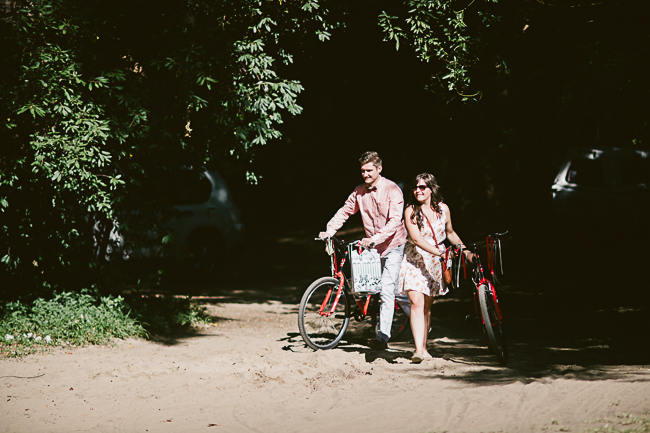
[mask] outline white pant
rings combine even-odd
[[[396,297],[399,305],[408,316],[410,313],[410,304],[408,298],[405,294],[396,295],[400,270],[404,249],[404,244],[390,250],[382,260],[382,280],[380,313],[379,318],[379,328],[377,336],[378,340],[388,341],[391,335],[392,322],[395,309],[395,301]]]

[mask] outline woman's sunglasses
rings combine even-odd
[[[429,187],[425,185],[417,185],[412,189],[414,190],[418,190],[423,191],[427,189]]]

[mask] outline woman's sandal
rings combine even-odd
[[[414,354],[411,358],[411,362],[417,364],[421,363],[422,362],[424,358],[423,356],[418,354]]]

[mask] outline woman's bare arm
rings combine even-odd
[[[449,209],[447,205],[443,206],[443,211],[446,216],[446,225],[445,229],[446,229],[447,238],[453,246],[464,246],[464,244],[458,235],[453,228]],[[469,251],[465,249],[465,254],[471,259],[473,258],[473,254]]]
[[[421,234],[420,230],[417,225],[411,219],[413,212],[413,208],[414,207],[410,206],[406,208],[404,215],[404,222],[409,236],[411,240],[415,245],[432,254],[438,256],[443,256],[445,251],[446,250],[437,248],[427,241]]]

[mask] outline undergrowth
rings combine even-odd
[[[6,302],[0,308],[0,356],[18,356],[38,351],[51,346],[80,346],[88,344],[105,344],[116,338],[141,337],[148,338],[153,335],[174,333],[212,320],[203,307],[192,304],[188,298],[158,297],[145,298],[133,296],[126,299],[121,296],[101,296],[93,291],[86,290],[79,292],[64,292],[56,293],[49,299],[39,298],[31,302],[19,301]]]

